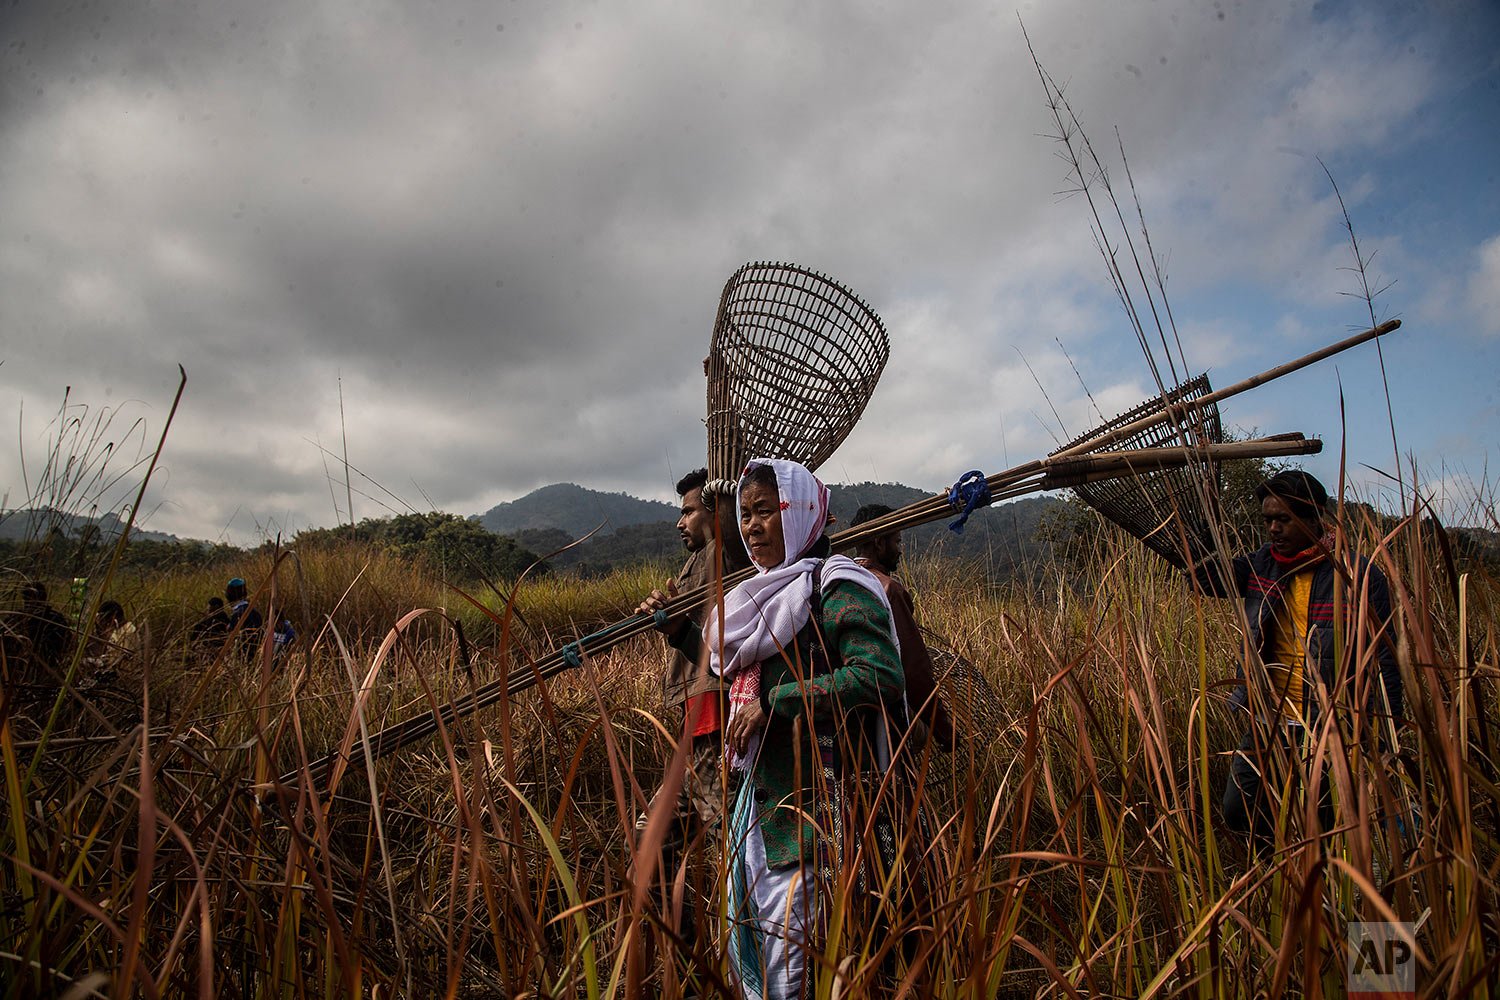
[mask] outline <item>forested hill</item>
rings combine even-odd
[[[442,565],[480,562],[488,572],[504,574],[512,565],[511,548],[525,555],[522,566],[534,556],[546,557],[551,570],[594,576],[649,560],[673,564],[684,552],[675,526],[677,506],[560,482],[466,519],[493,534],[475,539],[446,522],[465,520],[450,514],[410,514],[347,526],[300,531],[291,542],[304,547],[342,538],[404,551],[421,551]],[[1038,526],[1062,501],[1039,497],[976,512],[961,537],[945,529],[951,518],[907,532],[908,559],[935,551],[982,564],[988,576],[1007,579],[1027,562],[1046,557]],[[29,545],[71,574],[119,536],[120,523],[115,514],[89,517],[41,509],[0,512],[0,565]],[[126,558],[128,566],[203,565],[238,549],[138,529]],[[932,494],[905,485],[866,483],[830,487],[835,531],[849,526],[857,509],[865,503],[883,503],[897,510]]]
[[[598,527],[593,537],[549,560],[555,568],[597,573],[646,558],[675,559],[683,550],[674,526],[678,511],[672,505],[616,493],[603,493],[572,484],[553,484],[508,503],[498,505],[477,519],[488,530],[513,535],[521,545],[539,554],[553,553]],[[1020,566],[1044,553],[1037,528],[1045,516],[1063,503],[1052,497],[1028,499],[976,512],[960,536],[946,529],[951,518],[908,532],[907,549],[910,558],[934,550],[984,564],[991,576],[1011,576]],[[896,510],[933,494],[906,485],[866,483],[830,487],[835,531],[849,526],[858,507],[868,503],[882,503]]]
[[[545,487],[481,515],[464,518],[447,512],[414,513],[297,533],[290,543],[299,548],[343,540],[422,556],[442,568],[479,566],[487,573],[506,576],[544,556],[551,571],[596,576],[647,561],[674,566],[683,556],[675,505],[563,483]],[[974,565],[992,581],[1034,576],[1036,570],[1093,538],[1099,523],[1080,506],[1053,495],[1026,499],[976,511],[961,535],[947,530],[956,513],[905,533],[908,562],[937,554]],[[87,575],[88,567],[107,555],[122,526],[117,515],[83,516],[42,509],[0,510],[0,568],[65,576]],[[122,565],[153,569],[206,565],[231,559],[245,551],[226,544],[184,540],[156,532],[135,530]],[[872,502],[900,509],[935,495],[903,484],[863,483],[830,487],[835,532],[850,527],[858,507]],[[1500,532],[1481,528],[1447,527],[1440,544],[1464,566],[1500,567]],[[1367,508],[1350,513],[1353,519],[1368,518],[1385,531],[1394,525],[1394,518]],[[1256,536],[1258,512],[1240,503],[1250,519],[1238,523],[1246,538]]]
[[[983,563],[991,576],[1002,578],[1011,576],[1025,564],[1047,554],[1047,544],[1041,539],[1040,524],[1051,514],[1065,507],[1065,502],[1054,496],[1029,498],[975,511],[959,534],[949,530],[948,525],[957,519],[957,514],[907,532],[905,542],[908,558],[933,553],[955,556],[964,560]],[[866,483],[830,487],[831,511],[836,520],[834,531],[849,527],[858,508],[867,503],[878,503],[898,509],[936,494],[897,484]]]
[[[678,514],[676,506],[658,501],[644,500],[622,493],[607,493],[593,490],[571,483],[559,483],[540,488],[516,500],[496,505],[479,517],[480,525],[495,533],[513,535],[527,531],[556,529],[566,533],[570,539],[580,538],[599,527],[601,536],[631,525],[676,521]]]
[[[46,507],[0,510],[0,540],[19,542],[44,539],[52,532],[60,532],[62,537],[72,539],[88,533],[101,543],[114,542],[123,530],[124,522],[115,512],[106,512],[97,516],[69,512]],[[177,536],[136,527],[132,529],[132,539],[165,542],[177,542]]]

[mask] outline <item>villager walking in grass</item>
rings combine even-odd
[[[130,620],[121,603],[115,600],[106,600],[100,605],[85,648],[81,672],[77,675],[73,690],[82,698],[76,704],[84,710],[72,709],[69,727],[78,736],[96,732],[101,722],[124,729],[141,719],[141,686],[143,662],[149,648],[149,631],[145,625],[138,626]]]
[[[890,606],[895,632],[898,639],[906,685],[906,697],[914,728],[919,728],[945,750],[952,750],[954,743],[954,731],[951,717],[938,696],[935,667],[916,618],[914,597],[896,575],[903,553],[902,532],[892,531],[868,540],[859,546],[855,558],[860,565],[871,571],[882,584]],[[894,512],[892,507],[882,504],[865,504],[856,511],[850,526],[855,527]]]
[[[213,596],[208,599],[206,614],[190,628],[190,641],[195,648],[208,651],[214,651],[223,643],[223,636],[230,630],[230,622],[223,597]]]
[[[54,689],[60,683],[67,659],[75,647],[75,635],[68,621],[50,602],[46,585],[38,581],[28,581],[21,587],[19,608],[7,616],[3,624],[3,653],[9,678],[12,683],[37,686],[42,689]]]
[[[132,666],[141,649],[142,635],[136,625],[129,620],[121,604],[113,599],[100,604],[84,664],[93,669],[95,681],[112,680],[125,667]]]
[[[226,583],[224,613],[229,624],[225,632],[226,636],[237,635],[240,649],[249,654],[259,647],[263,620],[262,612],[249,602],[247,584],[243,578],[235,577]]]
[[[1335,822],[1326,774],[1316,780],[1317,789],[1307,790],[1310,748],[1323,721],[1340,723],[1346,740],[1357,734],[1371,746],[1386,744],[1402,718],[1402,681],[1395,654],[1395,631],[1386,576],[1364,556],[1341,551],[1326,519],[1329,497],[1322,483],[1306,472],[1291,470],[1270,477],[1255,490],[1269,539],[1260,549],[1234,558],[1226,581],[1217,561],[1204,564],[1195,575],[1201,587],[1211,594],[1243,598],[1251,663],[1264,664],[1264,674],[1252,669],[1234,693],[1232,703],[1250,714],[1251,722],[1233,758],[1222,802],[1224,822],[1234,831],[1250,835],[1258,853],[1273,845],[1279,817],[1288,816],[1286,795],[1299,787],[1317,796],[1316,821],[1321,830],[1304,830],[1307,835],[1330,832]],[[1336,713],[1331,721],[1324,716],[1329,707]]]
[[[721,679],[708,668],[707,651],[702,642],[703,608],[672,618],[662,618],[657,625],[670,646],[663,676],[664,701],[669,711],[683,711],[683,738],[691,741],[686,771],[677,789],[666,845],[674,853],[701,832],[715,828],[722,818],[724,798],[722,725],[725,712]],[[667,582],[665,590],[655,590],[638,608],[637,613],[656,614],[677,594],[712,583],[714,571],[713,512],[705,506],[702,491],[708,479],[706,468],[687,473],[675,486],[682,505],[676,527],[689,556],[675,579]],[[649,816],[656,811],[663,788],[658,788],[645,812],[636,820],[637,835],[644,831]]]
[[[729,960],[736,983],[748,999],[803,997],[819,937],[820,885],[844,874],[844,851],[864,827],[847,823],[848,785],[889,765],[892,719],[904,719],[902,667],[884,589],[872,573],[845,557],[827,555],[828,490],[805,467],[791,462],[753,458],[740,479],[737,498],[743,542],[758,573],[726,595],[722,616],[712,609],[705,632],[714,671],[731,684],[726,746],[742,779],[732,810],[728,839],[733,854],[728,874]]]

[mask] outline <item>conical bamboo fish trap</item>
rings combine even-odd
[[[1079,485],[1073,489],[1087,504],[1179,568],[1197,564],[1213,550],[1208,511],[1204,510],[1198,479],[1207,474],[1215,477],[1214,487],[1205,495],[1215,498],[1220,493],[1219,471],[1189,464],[1176,468],[1141,472],[1124,477]],[[1163,397],[1154,397],[1052,453],[1080,454],[1178,446],[1185,443],[1197,446],[1223,443],[1223,431],[1216,403],[1193,405],[1212,391],[1206,373],[1181,384],[1166,395],[1166,406],[1180,407],[1177,420],[1163,420],[1119,437],[1112,433],[1164,408]],[[1096,448],[1090,447],[1092,441],[1107,442]]]
[[[755,262],[744,265],[730,277],[722,294],[708,361],[708,469],[712,479],[735,479],[748,458],[760,456],[794,460],[815,471],[845,439],[863,411],[888,359],[889,345],[884,325],[874,311],[852,291],[823,274],[790,263]]]

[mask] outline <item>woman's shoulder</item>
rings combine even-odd
[[[840,579],[829,582],[822,590],[822,619],[825,624],[837,624],[850,616],[890,618],[884,601],[873,591],[859,582],[851,579]]]

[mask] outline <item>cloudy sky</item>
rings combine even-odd
[[[1120,182],[1116,130],[1124,142],[1189,365],[1224,385],[1370,325],[1338,205],[1319,157],[1339,183],[1377,288],[1376,317],[1406,324],[1377,351],[1372,345],[1224,405],[1232,426],[1322,435],[1331,447],[1310,467],[1331,477],[1343,449],[1355,479],[1373,491],[1400,462],[1454,497],[1500,468],[1500,9],[1485,0],[1419,3],[1085,2],[931,4],[744,2],[539,3],[373,0],[224,3],[20,2],[0,12],[0,460],[0,492],[16,507],[36,488],[65,388],[84,423],[112,413],[117,470],[160,433],[182,364],[189,382],[148,503],[148,528],[241,543],[349,517],[337,455],[346,432],[356,518],[430,507],[471,514],[557,480],[669,499],[671,481],[704,460],[702,359],[724,280],[746,260],[791,260],[830,273],[863,294],[889,325],[892,361],[860,427],[823,470],[829,481],[894,480],[936,491],[973,466],[992,471],[1032,458],[1155,390],[1090,233],[1087,201],[1075,196],[1019,22]]]

